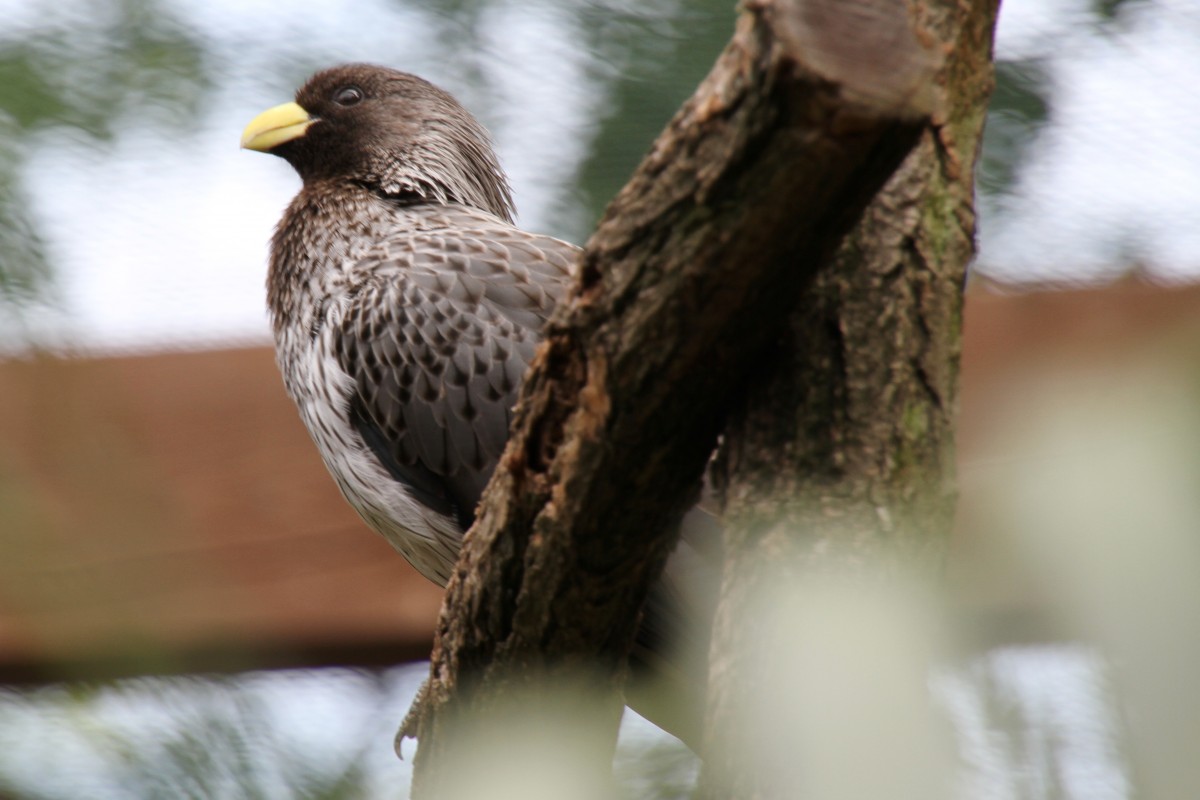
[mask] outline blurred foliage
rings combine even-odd
[[[390,745],[392,733],[428,670],[427,664],[415,664],[381,673],[346,670],[289,671],[226,677],[143,678],[89,686],[53,686],[29,692],[0,689],[0,798],[7,800],[64,800],[71,798],[138,800],[290,798],[308,800],[344,800],[404,796],[411,776],[411,761],[397,761]],[[651,735],[649,722],[635,720],[633,736],[623,737],[617,753],[617,782],[622,798],[686,798],[695,779],[698,761],[683,745],[664,734]],[[305,712],[299,722],[290,708]]]
[[[400,781],[397,775],[380,774],[379,757],[371,758],[370,750],[385,749],[394,710],[387,701],[398,684],[414,684],[412,669],[381,675],[343,671],[259,674],[240,677],[135,679],[107,686],[49,687],[29,694],[0,690],[0,719],[20,722],[0,729],[0,797],[13,800],[55,800],[78,797],[210,800],[214,798],[304,798],[308,800],[355,800],[379,795],[378,788]],[[360,722],[360,730],[344,716],[333,726],[346,731],[349,740],[318,746],[283,723],[269,699],[292,687],[302,694],[330,691],[354,710],[346,716]],[[63,763],[53,776],[47,776],[40,764]]]
[[[1096,13],[1102,18],[1110,21],[1116,19],[1122,8],[1122,7],[1136,5],[1146,2],[1146,0],[1095,0],[1093,7]]]
[[[44,243],[29,212],[29,202],[15,176],[21,163],[16,152],[17,137],[7,119],[0,117],[0,311],[10,308],[15,309],[42,293],[50,275]]]
[[[1048,49],[1034,57],[1007,60],[1001,52],[995,62],[995,86],[989,109],[978,173],[978,187],[985,195],[1003,200],[1011,191],[1031,145],[1050,122],[1053,109],[1052,84],[1050,78],[1050,61],[1057,54]],[[1146,4],[1153,0],[1094,0],[1089,13],[1080,18],[1102,33],[1107,33],[1119,26],[1125,10]],[[1115,258],[1120,263],[1123,253]]]
[[[382,673],[342,670],[289,671],[225,677],[140,678],[108,684],[52,686],[32,691],[0,690],[0,798],[7,800],[65,800],[76,798],[133,800],[299,798],[305,800],[345,800],[405,796],[412,763],[396,761],[389,745],[392,732],[428,667],[418,664]],[[998,650],[961,663],[941,665],[933,681],[933,696],[948,725],[960,761],[947,767],[964,788],[961,797],[995,796],[1039,800],[1085,796],[1097,800],[1128,796],[1128,740],[1117,724],[1116,703],[1102,657],[1084,647],[1051,646]],[[683,745],[640,720],[626,720],[613,764],[617,797],[633,800],[681,800],[691,796],[700,762]],[[852,754],[855,765],[873,765],[865,751]],[[1089,782],[1106,790],[1091,794],[1079,793]],[[837,619],[844,609],[834,607],[819,612]],[[1074,688],[1059,695],[1045,694],[1053,686]],[[895,707],[886,704],[874,713],[895,714]],[[899,638],[925,635],[914,627]],[[871,660],[870,670],[887,670]]]
[[[25,23],[0,34],[0,241],[0,300],[17,309],[32,300],[53,297],[52,244],[41,234],[21,172],[36,149],[57,137],[103,150],[135,123],[139,130],[155,126],[186,134],[229,67],[217,62],[220,43],[207,41],[188,26],[167,0],[106,0],[86,6],[46,7]],[[708,69],[730,33],[735,10],[728,0],[636,3],[619,0],[578,0],[559,10],[570,15],[584,38],[594,82],[607,94],[589,154],[578,175],[574,200],[586,210],[565,216],[593,221],[621,186],[671,114]],[[471,103],[485,116],[497,93],[489,92],[488,12],[504,4],[463,0],[440,0],[419,9],[434,27],[434,50],[446,54],[444,71],[462,85],[482,87]],[[277,65],[287,85],[330,58],[313,51]],[[395,0],[396,12],[413,13],[413,4]]]
[[[205,43],[193,37],[176,16],[160,0],[108,0],[80,9],[46,7],[41,23],[28,29],[12,26],[0,36],[0,145],[0,301],[12,306],[46,293],[51,272],[46,245],[31,214],[29,195],[21,180],[21,168],[35,146],[52,131],[65,132],[72,140],[98,145],[112,142],[121,122],[135,116],[139,125],[167,125],[185,131],[211,88]]]
[[[221,42],[208,41],[187,24],[169,0],[105,0],[85,6],[48,7],[0,36],[0,303],[52,298],[53,248],[39,228],[21,172],[36,148],[57,137],[103,149],[136,121],[137,128],[158,127],[186,134],[229,69]],[[648,149],[655,136],[709,68],[731,32],[735,9],[730,0],[651,0],[573,0],[554,11],[568,15],[588,57],[589,86],[602,95],[586,155],[570,191],[570,207],[560,210],[558,226],[581,240]],[[1036,61],[999,63],[993,112],[986,132],[979,186],[986,194],[1002,195],[1011,187],[1023,154],[1050,117],[1046,70]],[[391,0],[398,16],[417,12],[433,25],[431,51],[447,55],[438,62],[459,85],[481,87],[469,100],[484,117],[500,95],[489,90],[493,12],[505,4],[475,0],[439,0],[416,9],[408,0]],[[329,58],[317,49],[276,65],[286,86]],[[1107,0],[1096,5],[1097,18],[1113,18],[1128,0]]]
[[[1020,61],[1000,61],[996,62],[995,85],[986,125],[978,175],[978,184],[981,191],[992,195],[1003,196],[1010,190],[1027,149],[1047,122],[1049,113],[1048,80],[1044,64],[1036,60]]]
[[[597,221],[608,203],[627,180],[663,127],[708,71],[731,35],[735,8],[728,0],[696,0],[690,3],[669,4],[656,3],[618,8],[614,4],[590,3],[579,8],[580,30],[584,32],[589,50],[596,54],[592,68],[599,72],[610,93],[587,158],[579,174],[578,191],[589,221]]]
[[[37,218],[25,172],[33,156],[64,141],[103,150],[132,128],[167,129],[182,135],[196,129],[213,95],[244,74],[279,87],[291,87],[314,68],[337,58],[318,42],[299,42],[288,52],[262,47],[243,33],[201,34],[174,0],[98,0],[92,3],[45,4],[0,31],[0,304],[6,312],[31,302],[52,300],[55,248]],[[565,28],[587,61],[587,82],[580,90],[596,95],[594,119],[576,134],[586,140],[585,154],[550,226],[566,237],[582,240],[680,103],[689,95],[728,39],[736,8],[732,0],[540,0],[545,13],[568,21]],[[495,81],[502,35],[496,21],[515,7],[499,0],[439,0],[419,5],[408,0],[388,0],[398,26],[418,16],[433,33],[413,51],[397,54],[397,61],[435,63],[441,77],[467,89],[467,103],[485,118],[497,118],[497,107],[508,100]],[[984,141],[978,185],[986,198],[1000,199],[990,210],[1003,210],[1030,149],[1053,120],[1055,104],[1050,77],[1056,41],[1048,39],[1036,53],[998,62],[995,93]],[[1093,0],[1078,9],[1078,29],[1107,35],[1154,0]]]

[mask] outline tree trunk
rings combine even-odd
[[[777,343],[809,316],[795,311],[798,302],[833,293],[839,284],[822,278],[817,294],[803,292],[826,263],[871,199],[922,135],[934,103],[938,36],[925,32],[922,47],[895,0],[745,1],[732,42],[608,210],[586,248],[578,285],[554,319],[524,387],[509,446],[488,488],[450,584],[438,628],[428,689],[419,717],[414,797],[481,795],[501,781],[517,796],[558,791],[560,796],[589,796],[584,787],[604,787],[621,705],[620,689],[641,606],[673,543],[672,528],[697,495],[700,477],[732,408],[741,408],[737,445],[726,456],[731,491],[763,451],[754,445],[758,402],[745,399],[751,387],[779,397],[765,368],[779,357]],[[934,428],[951,413],[954,371],[951,348],[941,353],[930,346],[925,370],[944,404]],[[947,436],[914,454],[914,481],[947,457]],[[941,294],[942,274],[933,289],[896,313],[958,308]],[[895,486],[906,508],[928,492]],[[731,520],[749,519],[742,506],[730,502]]]
[[[937,79],[945,93],[941,110],[899,170],[876,197],[826,269],[801,294],[789,319],[789,330],[732,416],[711,474],[724,510],[725,562],[720,603],[713,634],[703,797],[937,797],[938,766],[921,751],[919,713],[892,731],[880,716],[893,712],[897,696],[908,693],[907,708],[924,701],[926,673],[911,639],[921,636],[911,617],[891,606],[906,603],[895,574],[913,570],[927,578],[941,566],[954,509],[954,438],[964,276],[974,252],[974,172],[992,80],[991,46],[999,0],[918,0],[912,4],[918,30],[948,53]],[[808,719],[813,694],[838,724]],[[851,756],[859,763],[841,771],[830,763]],[[906,687],[887,683],[899,674],[912,679]]]

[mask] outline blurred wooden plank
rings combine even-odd
[[[244,667],[288,663],[279,653],[296,653],[296,662],[333,660],[337,648],[412,658],[426,652],[440,595],[347,509],[283,392],[269,349],[249,349],[88,360],[40,359],[0,363],[0,680],[57,673],[62,665],[86,668],[176,670],[222,661]]]
[[[78,360],[49,358],[0,362],[0,682],[164,672],[339,664],[380,665],[426,655],[441,595],[351,513],[326,473],[281,386],[269,348]],[[1120,382],[1125,365],[1166,349],[1192,364],[1200,344],[1200,286],[1165,288],[1129,283],[1101,289],[1015,294],[974,290],[967,300],[959,458],[965,467],[988,454],[988,436],[1010,409],[1007,393],[1035,370],[1070,368],[1107,369]],[[1038,627],[1037,594],[990,541],[986,520],[973,519],[970,483],[965,481],[960,529],[949,574],[964,601],[995,622],[991,634],[1017,639],[1054,634]]]
[[[1127,363],[1175,347],[1188,348],[1195,345],[1200,328],[1200,285],[1159,286],[1132,279],[1103,287],[1057,291],[1017,292],[996,287],[968,292],[965,314],[961,380],[962,417],[959,429],[960,448],[969,456],[979,445],[977,437],[985,433],[992,423],[997,393],[1036,371],[1072,368],[1109,370],[1118,377]],[[1189,352],[1178,352],[1179,358],[1188,359]]]

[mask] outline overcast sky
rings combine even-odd
[[[999,59],[1041,59],[1051,80],[1051,123],[1032,145],[1012,197],[1002,200],[1001,212],[983,215],[979,268],[990,276],[1013,281],[1089,281],[1115,276],[1137,262],[1153,277],[1169,281],[1200,279],[1200,106],[1200,4],[1192,0],[1163,0],[1126,4],[1113,31],[1099,34],[1086,13],[1092,4],[1078,0],[1004,0],[996,45]]]

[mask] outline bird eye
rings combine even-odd
[[[355,105],[365,98],[362,90],[355,86],[346,86],[336,90],[333,95],[333,102],[341,106],[347,107]]]

